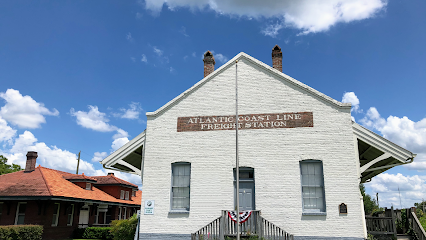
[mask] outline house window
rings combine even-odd
[[[190,177],[191,167],[190,163],[172,163],[172,176],[171,199],[171,211],[190,211]]]
[[[300,162],[301,175],[302,189],[303,213],[308,215],[311,214],[325,214],[326,211],[325,206],[324,179],[323,172],[323,166],[321,161],[313,160],[305,160]]]
[[[56,226],[58,225],[59,213],[60,207],[60,203],[55,203],[54,206],[54,208],[52,220],[52,226]]]
[[[91,183],[86,183],[86,190],[91,190]]]
[[[118,220],[121,220],[122,218],[121,219],[122,215],[122,207],[119,207],[119,211]]]
[[[67,221],[67,226],[72,226],[73,224],[74,207],[74,204],[72,204],[68,206],[67,209],[67,218],[68,216]]]
[[[132,196],[135,197],[136,197],[136,191],[134,189],[132,192]]]
[[[125,194],[125,200],[129,200],[129,191],[126,191]]]
[[[23,225],[24,223],[26,208],[26,203],[24,202],[19,202],[17,206],[16,216],[15,221],[15,225]]]
[[[123,190],[121,190],[120,197],[120,199],[124,199],[124,197],[125,191]]]

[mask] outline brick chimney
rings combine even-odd
[[[25,170],[24,172],[31,172],[35,170],[36,162],[36,160],[38,156],[37,152],[32,151],[28,151],[27,156],[26,154],[27,158]]]
[[[215,71],[214,70],[215,60],[213,54],[209,51],[207,51],[204,55],[204,60],[203,58],[204,66],[204,77],[208,76],[210,74]]]
[[[274,68],[282,72],[282,55],[281,48],[277,45],[276,44],[272,50],[272,64],[273,68]]]

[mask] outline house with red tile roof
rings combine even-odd
[[[97,226],[107,226],[112,220],[129,218],[140,209],[142,192],[138,188],[138,186],[118,178],[112,172],[105,176],[87,176],[83,174],[73,174],[43,167],[36,167],[36,160],[38,156],[36,152],[28,152],[25,170],[8,174],[0,175],[0,225],[10,225],[31,224],[44,225],[43,239],[54,239],[69,238],[76,227]]]

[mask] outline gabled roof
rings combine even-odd
[[[63,175],[63,178],[72,182],[94,182],[94,184],[97,180],[95,178],[84,175],[84,173],[80,175],[74,174],[67,174]]]
[[[354,122],[353,121],[352,126],[354,135],[357,139],[358,151],[358,155],[360,166],[361,182],[367,182],[375,176],[395,166],[411,163],[416,156],[417,155],[388,140]]]
[[[147,112],[146,115],[149,116],[156,116],[160,114],[177,103],[187,95],[191,93],[222,72],[235,64],[237,60],[239,61],[242,59],[246,60],[266,71],[295,86],[306,91],[319,98],[334,105],[339,108],[351,108],[351,103],[342,103],[330,97],[287,75],[260,61],[245,53],[241,52],[233,58],[212,73],[207,76],[203,79],[190,88],[173,99],[154,112]]]
[[[112,175],[102,176],[94,176],[93,178],[97,180],[98,181],[94,184],[95,186],[100,185],[124,185],[132,188],[136,188],[137,190],[138,186],[136,185],[131,183],[116,177],[115,176],[111,174]]]
[[[104,168],[114,170],[126,172],[135,174],[141,176],[142,160],[143,150],[145,142],[146,130],[111,154],[100,162]]]
[[[65,179],[68,178],[81,178],[81,175],[77,175],[38,166],[33,172],[26,172],[22,171],[1,175],[0,176],[0,199],[4,198],[23,197],[61,198],[78,200],[79,199],[86,201],[88,200],[129,205],[141,205],[141,197],[135,197],[131,200],[126,200],[118,199],[106,193],[95,187],[92,187],[92,190],[86,190]],[[141,192],[136,194],[140,196]]]

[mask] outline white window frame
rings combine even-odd
[[[326,212],[326,200],[325,191],[324,176],[323,161],[319,160],[303,160],[299,162],[300,170],[301,191],[302,197],[302,215],[327,215]],[[322,208],[325,210],[321,211],[321,209],[305,209],[304,199],[303,192],[303,187],[309,187],[322,188],[323,204]],[[311,163],[320,163],[321,169],[321,178],[322,182],[318,185],[305,185],[303,184],[302,165],[304,164],[308,164]]]
[[[60,203],[54,203],[54,207],[56,205],[58,205],[58,208],[56,214],[55,222],[54,223],[53,221],[51,226],[58,226],[59,215],[60,211]],[[55,215],[55,213],[52,214]]]
[[[124,210],[124,214],[122,219],[127,219],[127,208],[125,207],[123,207]]]
[[[119,207],[119,211],[118,220],[121,220],[122,214],[122,207]]]
[[[86,182],[86,190],[92,190],[91,187],[91,183]]]
[[[189,213],[190,209],[190,202],[191,190],[190,186],[191,180],[191,163],[189,162],[176,162],[171,164],[171,179],[170,198],[170,212],[173,213]],[[178,165],[185,165],[189,166],[189,187],[188,185],[189,191],[189,206],[186,208],[173,208],[173,197],[174,199],[173,192],[173,188],[175,187],[173,181],[173,166],[177,166]]]
[[[136,197],[136,190],[132,190],[132,196],[135,197]]]
[[[72,226],[73,224],[73,222],[74,218],[73,220],[74,214],[74,204],[71,204],[72,208],[71,213],[70,223],[69,224],[68,220],[70,216],[69,216],[70,214],[67,214],[67,226]]]
[[[123,199],[124,201],[124,197],[125,191],[123,190],[121,190],[120,195],[120,199]]]
[[[126,191],[125,194],[125,200],[129,200],[129,191]]]
[[[25,204],[26,206],[27,202],[18,202],[17,208],[16,211],[15,221],[15,225],[18,225],[18,221],[19,211],[20,206],[24,204]],[[24,218],[24,225],[25,223],[25,213],[23,214]]]

